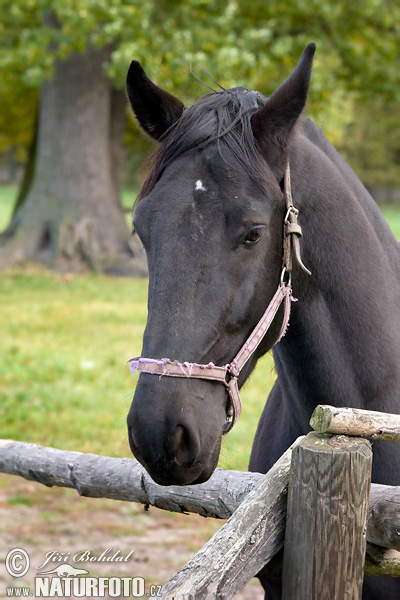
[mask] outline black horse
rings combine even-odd
[[[134,212],[134,227],[145,247],[149,268],[148,320],[144,336],[142,356],[149,362],[189,361],[204,366],[229,364],[252,331],[274,295],[281,278],[285,285],[288,277],[282,269],[283,223],[285,219],[285,172],[289,163],[293,197],[303,234],[301,244],[303,259],[313,275],[303,272],[295,259],[291,276],[294,296],[299,300],[292,307],[290,328],[273,351],[278,376],[258,425],[249,469],[265,473],[297,437],[309,431],[309,416],[319,403],[400,413],[400,247],[368,192],[313,122],[301,115],[306,102],[315,45],[308,45],[292,75],[267,99],[257,92],[239,87],[208,94],[186,110],[180,100],[152,84],[137,61],[130,65],[127,82],[128,94],[135,114],[145,131],[161,142]],[[129,440],[132,452],[159,484],[192,484],[206,481],[215,469],[230,407],[230,398],[220,381],[155,376],[148,371],[141,373],[128,419]],[[388,443],[374,443],[373,482],[400,485],[400,446]],[[260,356],[271,348],[279,337],[284,313],[281,307],[263,340],[240,373],[239,386],[245,382]],[[400,581],[365,580],[363,599],[400,599]],[[280,589],[263,580],[267,598],[280,598]]]

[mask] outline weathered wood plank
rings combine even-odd
[[[207,483],[190,486],[160,486],[153,481],[143,467],[135,459],[106,457],[90,454],[46,448],[33,444],[8,440],[0,440],[0,472],[16,475],[49,486],[75,488],[81,496],[113,499],[140,503],[175,512],[194,512],[203,516],[228,519],[252,489],[265,478],[263,474],[217,469]]]
[[[286,497],[292,448],[296,446],[302,438],[299,438],[291,448],[287,450],[267,474],[258,487],[251,491],[241,505],[227,522],[203,547],[161,590],[162,598],[169,599],[193,598],[197,600],[212,598],[232,598],[276,553],[282,545],[284,528]]]
[[[74,488],[83,496],[108,498],[139,503],[176,512],[193,512],[209,517],[228,519],[245,498],[264,478],[264,474],[217,469],[208,482],[193,486],[160,486],[154,483],[142,466],[135,459],[121,458],[113,458],[43,447],[33,444],[8,440],[0,440],[0,472],[20,476],[47,486],[56,486]],[[400,550],[400,487],[395,487],[372,484],[371,489],[367,539],[377,545]]]
[[[327,405],[318,405],[311,416],[310,425],[318,433],[340,434],[370,438],[375,440],[400,441],[400,415],[377,412],[351,408],[339,408]]]
[[[395,549],[400,551],[400,487],[389,486],[377,484],[372,484],[370,492],[367,538],[370,543],[387,548]]]
[[[288,499],[283,568],[283,600],[357,600],[361,598],[366,546],[366,531],[372,460],[371,445],[366,439],[324,435],[312,432],[293,450]]]

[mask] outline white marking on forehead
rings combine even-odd
[[[195,185],[195,189],[196,191],[198,190],[203,191],[207,191],[207,190],[204,186],[201,180],[200,179],[196,181]]]

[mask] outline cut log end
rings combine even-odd
[[[332,418],[332,412],[329,407],[322,405],[317,406],[312,415],[310,421],[310,426],[318,433],[323,433],[327,432],[330,426]]]
[[[389,441],[396,442],[400,441],[400,415],[384,413],[360,409],[340,407],[335,407],[327,405],[319,405],[315,409],[311,417],[310,422],[311,427],[318,433],[344,434],[345,435],[369,438],[376,440]]]
[[[6,445],[14,442],[14,440],[8,439],[0,439],[0,447],[2,447],[6,446]]]

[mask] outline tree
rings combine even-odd
[[[37,97],[38,95],[36,90],[25,86],[20,86],[20,101],[16,103],[16,94],[14,89],[10,89],[2,93],[0,97],[0,155],[5,155],[11,160],[9,164],[9,172],[10,180],[14,179],[15,173],[10,172],[15,168],[16,164],[26,162],[26,150],[29,146],[32,138],[32,132],[35,128],[35,109],[37,105]]]
[[[342,140],[338,148],[352,167],[359,175],[364,184],[370,188],[380,188],[381,192],[400,188],[400,143],[399,128],[400,100],[389,103],[378,97],[358,106],[357,121],[353,121],[347,124],[343,131]]]
[[[10,241],[7,247],[8,258],[13,262],[25,258],[55,262],[59,267],[78,268],[83,260],[94,269],[129,273],[132,252],[128,244],[127,226],[118,201],[118,179],[122,136],[124,129],[122,123],[125,112],[123,93],[113,90],[103,70],[103,64],[109,54],[109,49],[98,50],[88,49],[83,53],[70,55],[67,60],[57,65],[55,77],[42,85],[36,151],[34,160],[35,170],[31,185],[3,238]]]
[[[27,170],[11,224],[1,237],[2,246],[0,257],[4,263],[11,264],[27,260],[47,261],[62,269],[79,269],[88,266],[97,270],[121,274],[145,273],[143,253],[138,243],[129,239],[129,231],[119,201],[119,182],[122,142],[125,126],[125,93],[113,86],[103,67],[110,62],[112,44],[105,43],[95,49],[90,39],[81,51],[76,51],[72,42],[67,53],[62,44],[71,34],[68,26],[65,33],[59,19],[52,13],[42,13],[38,10],[30,18],[37,26],[36,37],[42,39],[48,52],[54,54],[50,63],[44,55],[40,74],[42,78],[46,63],[53,70],[52,76],[41,84],[37,130],[32,141]],[[19,40],[14,38],[10,46],[19,48]],[[35,77],[36,67],[32,66],[31,77]],[[20,51],[26,52],[25,45]]]
[[[224,86],[247,85],[268,94],[289,72],[308,41],[317,41],[317,52],[313,80],[311,107],[315,115],[335,104],[339,89],[366,96],[376,94],[394,97],[400,90],[400,70],[398,66],[399,10],[398,5],[367,0],[350,3],[344,1],[300,0],[242,3],[232,0],[147,0],[58,0],[57,4],[46,0],[13,0],[6,12],[0,31],[6,43],[0,59],[0,93],[22,85],[40,87],[40,105],[36,142],[32,144],[30,168],[12,223],[0,240],[0,260],[11,263],[26,259],[49,260],[61,267],[79,268],[83,263],[104,271],[133,272],[132,257],[140,255],[128,245],[128,234],[118,199],[118,180],[123,124],[123,82],[131,59],[138,59],[151,69],[151,77],[170,91],[200,96],[207,90],[200,84],[194,84],[189,68],[190,62],[203,64]]]

